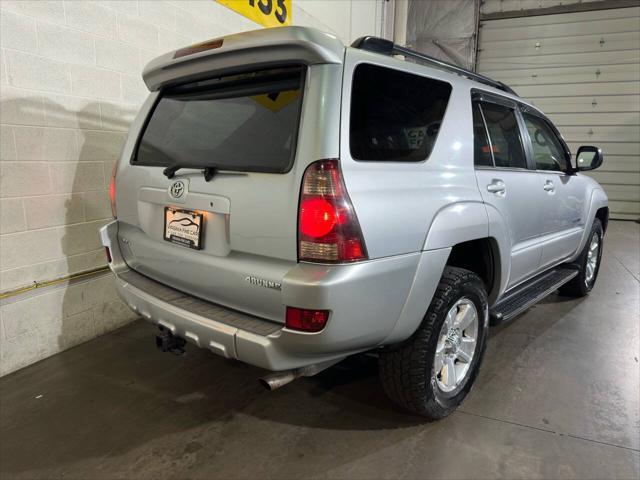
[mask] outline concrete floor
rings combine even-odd
[[[398,411],[384,396],[376,376],[375,361],[367,357],[354,357],[313,378],[300,380],[274,393],[265,392],[255,381],[262,371],[191,348],[183,358],[161,353],[154,348],[152,327],[139,322],[0,379],[0,474],[1,478],[296,478],[301,477],[360,478],[638,478],[640,473],[639,352],[639,225],[612,221],[606,240],[606,251],[597,286],[587,299],[575,300],[553,296],[510,323],[492,330],[483,368],[472,394],[458,411],[443,421],[427,423]]]

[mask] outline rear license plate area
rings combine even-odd
[[[164,240],[193,249],[200,250],[202,247],[202,234],[204,219],[204,214],[190,210],[171,207],[165,207],[164,212]]]

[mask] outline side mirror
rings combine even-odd
[[[602,165],[603,161],[603,153],[600,148],[593,146],[580,146],[576,155],[576,171],[587,171],[596,169]]]

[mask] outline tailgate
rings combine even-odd
[[[147,106],[148,114],[141,114],[134,125],[117,171],[116,193],[119,227],[118,237],[124,259],[131,268],[173,288],[221,305],[274,321],[285,322],[281,286],[283,277],[297,262],[297,213],[301,179],[307,165],[317,158],[338,157],[339,104],[342,66],[331,65],[287,67],[213,78],[169,88],[153,95]],[[328,129],[319,132],[319,122],[327,123]]]

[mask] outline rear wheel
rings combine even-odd
[[[592,227],[589,238],[583,250],[575,263],[578,267],[579,271],[578,275],[559,289],[560,295],[575,297],[581,297],[587,295],[591,290],[595,284],[599,270],[603,247],[603,230],[601,222],[598,218],[595,218]]]
[[[437,289],[422,325],[410,340],[398,347],[381,353],[379,360],[379,368],[382,384],[387,394],[395,403],[412,412],[434,420],[447,416],[463,401],[474,383],[484,351],[488,324],[487,297],[483,282],[475,273],[459,268],[447,267]]]

